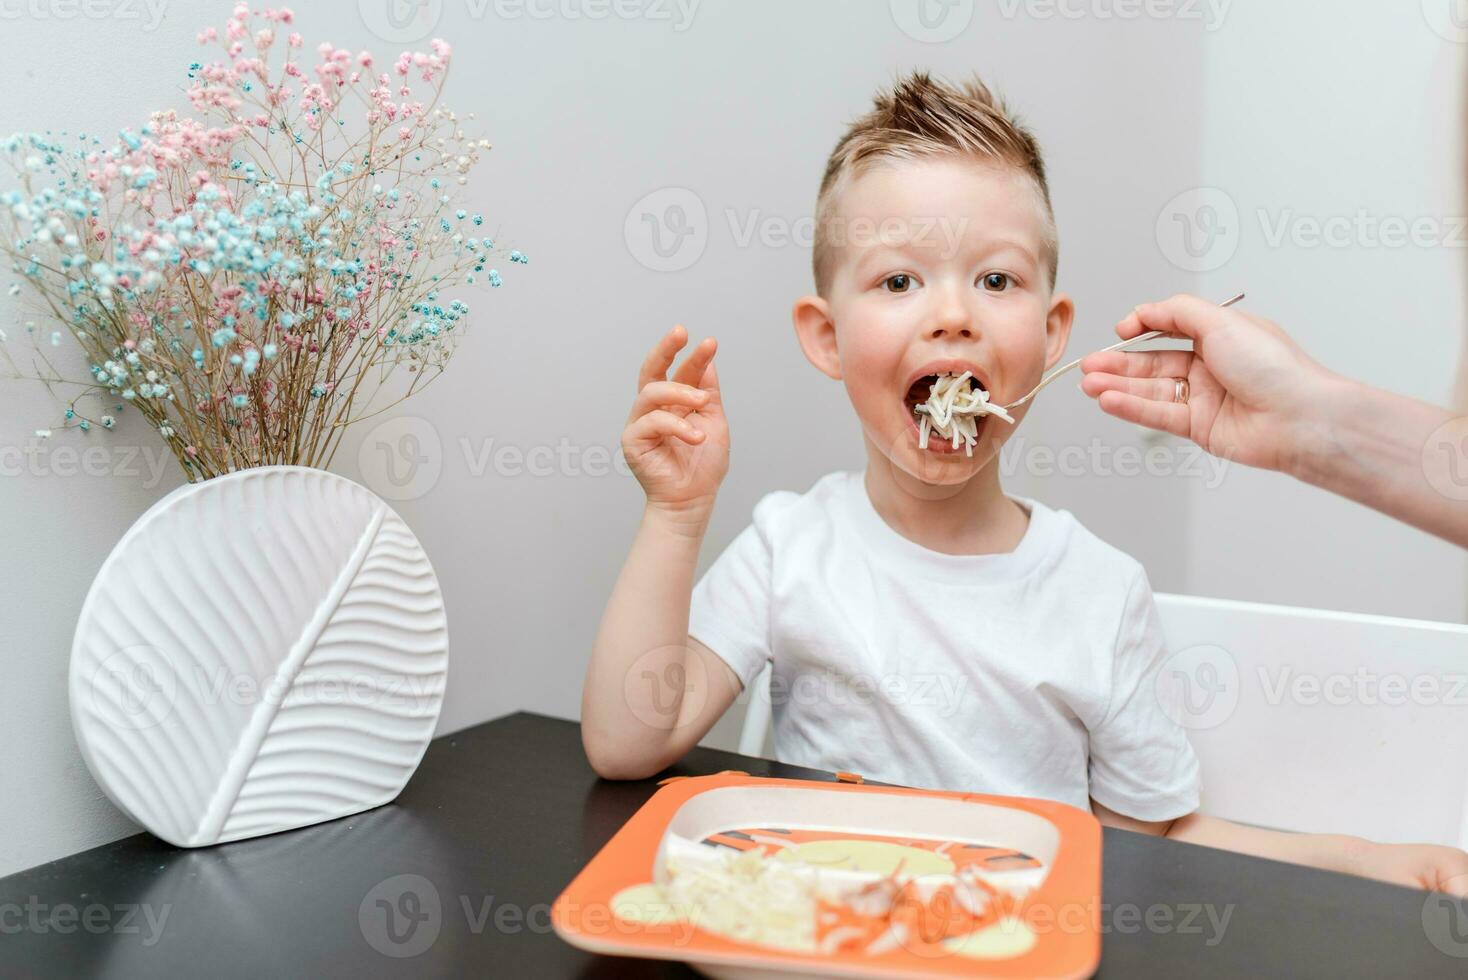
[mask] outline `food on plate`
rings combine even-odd
[[[798,952],[878,954],[897,948],[932,956],[956,954],[986,959],[1010,958],[1032,949],[1036,939],[1023,920],[1024,898],[1044,875],[1040,862],[1022,852],[986,845],[778,828],[750,828],[726,831],[697,842],[670,837],[662,882],[625,888],[612,903],[615,914],[628,921],[684,924],[743,943]]]

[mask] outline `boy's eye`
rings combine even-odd
[[[889,291],[899,293],[906,292],[910,290],[912,286],[912,278],[906,274],[895,274],[884,280],[884,284]]]
[[[985,275],[982,279],[985,289],[998,292],[1007,289],[1011,283],[1010,277],[1006,274],[997,272],[992,272]]]

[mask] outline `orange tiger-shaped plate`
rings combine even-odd
[[[671,780],[638,811],[568,886],[551,908],[556,931],[571,944],[597,953],[684,960],[710,975],[723,978],[819,975],[861,977],[1087,977],[1099,966],[1100,826],[1090,813],[1049,801],[854,784],[758,778],[739,773]],[[838,879],[839,901],[815,890],[770,918],[779,928],[751,934],[738,914],[700,915],[665,886],[686,867],[722,867],[740,861],[757,876],[778,865],[827,883]]]

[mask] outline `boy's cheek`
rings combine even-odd
[[[889,408],[887,394],[881,387],[858,375],[849,375],[846,380],[849,396],[854,408],[867,424],[883,422]]]
[[[1018,400],[1038,383],[1045,369],[1045,351],[1043,345],[1037,348],[1032,344],[1021,342],[998,348],[997,355],[1000,363],[991,397],[997,404],[1006,404]]]

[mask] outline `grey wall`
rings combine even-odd
[[[1292,316],[1343,307],[1331,257],[1315,255],[1292,275],[1249,265],[1201,275],[1178,267],[1155,226],[1166,201],[1228,169],[1242,196],[1271,187],[1280,161],[1251,131],[1250,113],[1267,103],[1272,41],[1254,25],[1279,7],[1264,0],[1237,0],[1221,23],[1182,16],[1127,21],[1100,16],[1111,4],[1071,4],[1072,19],[1041,0],[954,5],[951,40],[925,44],[898,27],[911,3],[702,0],[685,23],[674,5],[630,4],[671,18],[573,17],[585,4],[544,0],[530,5],[443,3],[435,31],[457,45],[449,92],[455,109],[474,112],[496,146],[473,188],[500,243],[528,252],[531,265],[505,268],[505,288],[471,294],[473,329],[450,372],[380,427],[370,423],[349,438],[333,467],[390,497],[430,550],[446,592],[452,632],[451,687],[440,730],[451,731],[521,707],[574,718],[589,642],[637,519],[641,491],[626,475],[591,475],[616,448],[644,349],[675,320],[716,336],[734,446],[732,467],[705,551],[706,562],[742,527],[760,494],[863,463],[860,439],[841,390],[803,362],[788,324],[791,301],[809,288],[808,250],[769,237],[809,216],[822,163],[843,126],[893,74],[922,65],[953,76],[977,68],[1022,108],[1047,147],[1062,238],[1061,282],[1079,301],[1074,354],[1107,342],[1112,322],[1135,302],[1179,290],[1248,288]],[[132,452],[159,453],[145,431],[126,423],[106,439],[58,436],[38,460],[0,478],[0,737],[9,748],[0,775],[0,874],[121,835],[130,828],[99,796],[77,754],[66,713],[65,673],[72,623],[91,578],[124,527],[179,481],[170,469],[151,477]],[[1235,539],[1217,530],[1277,518],[1277,507],[1320,504],[1272,480],[1250,490],[1204,490],[1208,476],[1121,476],[1108,463],[1053,475],[1033,447],[1079,447],[1094,459],[1151,445],[1134,429],[1098,415],[1072,384],[1057,385],[1029,415],[1010,488],[1071,509],[1100,534],[1145,561],[1156,586],[1461,620],[1467,591],[1463,559],[1387,523],[1346,516],[1375,535],[1360,555],[1344,539],[1324,562],[1275,534],[1249,532],[1257,558],[1218,563]],[[178,103],[196,28],[225,20],[230,2],[167,5],[162,21],[22,16],[0,30],[4,88],[0,132],[63,124],[112,132],[156,106]],[[1438,254],[1402,258],[1435,292],[1413,335],[1432,355],[1391,342],[1369,357],[1341,353],[1368,325],[1319,316],[1309,341],[1334,363],[1383,371],[1376,379],[1406,389],[1424,362],[1438,394],[1457,343],[1453,278]],[[1456,173],[1447,148],[1418,143],[1365,149],[1331,165],[1352,168],[1327,206],[1355,207],[1355,191]],[[365,1],[359,10],[301,6],[297,19],[305,38],[393,56],[384,6]],[[38,386],[0,384],[0,447],[18,448],[56,413]],[[660,273],[639,215],[681,203],[697,231],[669,261],[687,268]],[[1373,75],[1382,97],[1446,127],[1458,120],[1445,106],[1422,110],[1422,72]],[[793,437],[782,406],[794,397],[813,398],[835,428],[828,442]],[[1403,62],[1423,49],[1450,54],[1411,8],[1400,12]],[[60,446],[109,446],[105,475],[66,474]],[[1342,107],[1325,84],[1295,109],[1301,118],[1336,118]],[[422,463],[382,456],[404,433],[418,439]],[[1423,589],[1413,559],[1380,560],[1406,547],[1431,559],[1432,583]],[[547,383],[576,386],[577,404],[543,403]],[[1301,44],[1323,27],[1304,17],[1280,21]],[[499,450],[546,453],[547,476]],[[22,314],[3,299],[0,325],[14,336]],[[1312,167],[1299,160],[1289,188],[1307,187]],[[1368,279],[1353,287],[1386,300],[1387,285]],[[738,722],[731,716],[710,737],[726,745]],[[59,62],[111,67],[61,73]],[[1227,50],[1228,72],[1211,70],[1212,57]]]
[[[1280,321],[1320,360],[1339,371],[1415,398],[1448,405],[1460,363],[1463,271],[1468,255],[1462,188],[1463,33],[1446,18],[1454,4],[1392,5],[1313,1],[1287,4],[1235,3],[1225,28],[1209,39],[1205,61],[1203,173],[1199,182],[1215,205],[1238,209],[1229,233],[1219,236],[1203,279],[1211,295],[1247,287],[1253,306]],[[1216,489],[1193,485],[1185,585],[1199,594],[1425,618],[1461,620],[1468,588],[1463,551],[1365,509],[1273,475],[1236,467]],[[1401,241],[1401,228],[1418,230]]]

